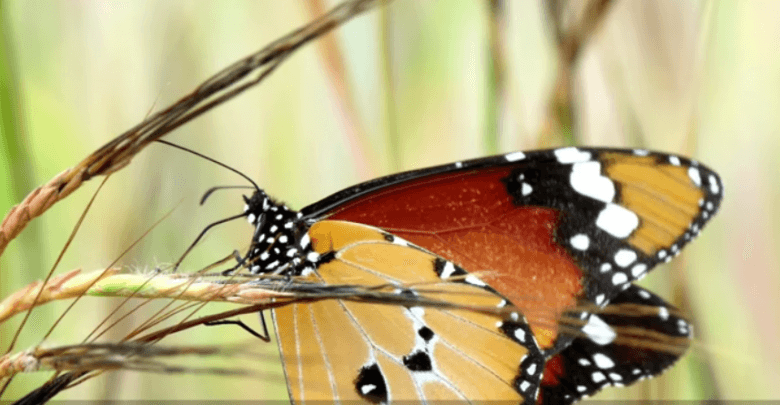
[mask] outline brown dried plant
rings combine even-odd
[[[144,121],[123,133],[100,148],[72,168],[64,171],[26,196],[20,204],[12,208],[0,225],[0,255],[5,248],[26,226],[33,219],[41,215],[53,205],[69,195],[92,177],[110,174],[125,167],[137,153],[154,141],[212,108],[229,100],[262,81],[280,65],[286,58],[303,45],[323,35],[354,17],[388,1],[384,0],[352,0],[340,4],[325,15],[309,24],[273,42],[261,50],[234,63],[204,82],[192,92],[167,108],[152,115]]]

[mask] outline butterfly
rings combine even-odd
[[[278,275],[327,285],[390,286],[395,295],[410,298],[405,305],[384,305],[340,299],[295,303],[272,310],[290,397],[294,402],[348,400],[376,403],[404,400],[425,401],[454,400],[466,401],[507,400],[523,403],[570,403],[610,385],[624,385],[653,376],[674,363],[689,345],[691,325],[662,299],[633,284],[660,263],[669,261],[700,232],[719,207],[724,187],[716,173],[699,163],[679,156],[641,150],[566,147],[557,149],[512,153],[395,174],[355,185],[295,212],[259,189],[245,201],[244,215],[255,228],[249,250],[240,262],[250,273]],[[415,305],[427,299],[446,301],[450,306]],[[493,313],[468,310],[474,306],[498,309]]]

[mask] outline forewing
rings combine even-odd
[[[656,265],[672,258],[694,237],[717,210],[722,196],[722,183],[715,173],[699,163],[677,156],[646,151],[570,147],[560,149],[511,154],[463,162],[389,176],[352,187],[301,210],[305,218],[311,222],[324,218],[362,223],[383,229],[426,249],[474,273],[514,304],[522,309],[543,349],[551,349],[558,338],[558,327],[549,319],[558,319],[566,310],[586,301],[603,305]]]

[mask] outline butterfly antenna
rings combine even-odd
[[[257,192],[261,191],[258,185],[250,178],[241,172],[223,163],[188,148],[163,140],[157,140],[159,143],[176,148],[202,158],[229,170],[239,175],[248,181]],[[246,213],[241,214],[229,217],[215,222],[205,227],[175,264],[172,271],[175,273],[184,259],[210,229],[220,224],[244,217]],[[220,186],[209,189],[201,199],[201,206],[210,194],[219,189],[236,188],[246,188],[246,186]]]
[[[195,151],[187,148],[164,140],[159,139],[155,142],[157,142],[179,149],[185,151],[209,161],[218,165],[235,173],[239,175],[245,179],[253,186],[255,190],[260,191],[259,187],[253,180],[243,173],[234,168],[227,165],[214,159]],[[209,191],[213,191],[213,189]]]
[[[250,189],[254,187],[248,186],[216,186],[207,190],[202,197],[201,202],[200,200],[200,205],[203,205],[213,192],[224,189]]]
[[[212,228],[216,226],[245,216],[246,214],[242,213],[237,215],[233,216],[217,221],[206,226],[197,237],[192,244],[188,247],[184,253],[180,258],[175,264],[172,271],[175,273],[183,260],[197,244],[206,233]]]

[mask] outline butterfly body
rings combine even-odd
[[[603,308],[635,288],[632,284],[653,267],[674,257],[716,211],[722,194],[722,183],[711,170],[686,158],[638,150],[564,148],[552,150],[514,153],[392,175],[351,187],[296,212],[258,192],[247,200],[245,214],[255,228],[252,245],[243,262],[251,272],[307,277],[323,283],[364,285],[397,284],[399,293],[426,296],[409,285],[433,283],[450,294],[446,299],[467,305],[484,298],[488,306],[511,305],[519,309],[514,319],[453,309],[393,306],[330,300],[277,308],[275,318],[291,396],[295,400],[349,398],[380,402],[396,399],[431,400],[511,399],[532,404],[545,377],[542,397],[572,401],[619,380],[600,379],[597,373],[574,367],[568,350],[594,350],[586,340],[610,349],[611,326],[591,311],[569,314],[582,320],[580,335],[562,332],[558,321],[575,308]],[[573,371],[595,382],[562,389]],[[337,342],[347,338],[363,347],[352,355]],[[638,368],[642,378],[658,372],[655,367]],[[553,359],[543,377],[540,358]],[[329,380],[313,377],[318,366]],[[509,365],[496,361],[495,356],[510,359]],[[339,367],[346,358],[355,364]]]

